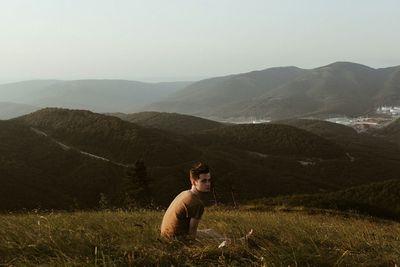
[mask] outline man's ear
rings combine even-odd
[[[197,180],[190,178],[191,184],[194,185],[195,185],[195,181]]]

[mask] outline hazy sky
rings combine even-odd
[[[305,68],[312,68],[338,61],[352,61],[375,67],[400,66],[400,0],[394,0],[290,0],[157,0],[25,0],[0,0],[0,82],[30,79],[66,79],[111,78],[154,81],[187,80],[249,71],[271,67],[293,65]]]

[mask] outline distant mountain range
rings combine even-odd
[[[161,99],[172,93],[185,87],[191,83],[189,82],[142,83],[144,82],[120,80],[84,80],[68,81],[48,80],[27,81],[0,85],[0,101],[17,103],[40,107],[59,107],[91,110],[97,112],[131,112],[145,105]],[[16,112],[14,117],[18,116],[23,110]]]
[[[337,62],[326,66],[308,70],[295,67],[288,67],[272,68],[264,70],[203,80],[192,84],[161,101],[147,106],[143,110],[175,112],[222,119],[242,117],[268,119],[281,119],[295,117],[337,115],[358,116],[371,112],[379,105],[400,105],[400,66],[380,69],[375,69],[359,64],[347,62]]]
[[[264,119],[277,120],[298,117],[313,117],[320,118],[337,115],[358,116],[372,112],[377,107],[383,105],[400,105],[400,66],[376,69],[359,64],[347,62],[337,62],[329,65],[312,69],[303,69],[295,67],[279,67],[245,73],[212,78],[194,82],[149,83],[121,80],[90,80],[60,81],[56,80],[30,81],[0,85],[0,101],[25,104],[37,107],[58,107],[89,110],[104,113],[151,111],[170,112],[192,115],[224,121],[232,119]],[[16,117],[23,111],[16,111]]]
[[[23,115],[33,112],[40,109],[40,108],[29,105],[6,102],[0,102],[0,120],[5,120]]]

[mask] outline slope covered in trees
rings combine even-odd
[[[72,110],[52,108],[47,108],[25,116],[21,117],[15,120],[36,128],[48,134],[52,137],[76,148],[123,163],[132,163],[141,158],[146,162],[152,165],[156,163],[161,166],[178,164],[196,158],[200,152],[186,144],[184,140],[177,138],[172,134],[168,134],[155,130],[141,127],[135,124],[127,122],[112,116],[108,116],[82,110]]]
[[[373,134],[384,138],[385,139],[393,142],[400,145],[400,118],[397,119],[388,125],[380,129],[378,129],[370,132]]]
[[[48,138],[37,134],[28,126],[9,121],[0,121],[0,210],[44,208],[48,209],[91,208],[97,206],[99,199],[100,193],[115,195],[124,171],[120,166],[83,155],[74,150],[66,150]]]
[[[49,139],[55,140],[80,151],[87,152],[120,163],[127,165],[143,160],[146,167],[148,177],[151,181],[148,188],[154,196],[154,204],[167,206],[176,194],[190,187],[187,170],[195,161],[204,160],[211,165],[215,194],[210,194],[210,201],[229,203],[233,201],[233,197],[238,201],[280,195],[329,192],[367,183],[397,178],[400,168],[399,152],[394,147],[391,154],[384,157],[376,157],[387,152],[386,146],[371,147],[360,139],[359,146],[365,145],[365,150],[351,150],[337,139],[328,139],[320,135],[290,126],[278,124],[242,125],[232,125],[191,133],[178,134],[173,132],[147,128],[113,117],[80,110],[52,109],[45,109],[8,122],[21,124],[45,132]],[[113,175],[107,175],[110,188],[121,188],[126,175],[125,169],[114,184]],[[109,199],[112,205],[120,205],[114,200],[123,198],[124,191],[115,189],[114,193],[104,195]],[[12,147],[6,138],[2,146]],[[92,203],[99,201],[98,191]],[[130,179],[137,185],[143,182]],[[23,149],[17,146],[14,153]],[[4,159],[9,160],[6,152]],[[31,162],[31,168],[37,163]],[[336,135],[330,132],[329,136]],[[96,172],[101,170],[90,170]]]
[[[223,127],[202,132],[195,137],[202,144],[207,145],[210,139],[215,140],[211,143],[224,147],[240,149],[262,153],[266,155],[282,155],[291,156],[316,157],[325,159],[345,157],[344,152],[334,143],[311,133],[294,127],[277,124],[242,124]]]
[[[296,195],[288,197],[280,197],[269,199],[261,200],[257,203],[264,203],[262,204],[275,205],[302,206],[306,207],[327,209],[342,210],[348,211],[349,210],[356,211],[375,216],[383,217],[400,220],[400,180],[388,180],[383,182],[367,184],[361,186],[353,187],[335,192],[314,194],[312,195]]]

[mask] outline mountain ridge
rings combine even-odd
[[[302,69],[294,67],[271,68],[260,71],[231,75],[204,80],[196,82],[161,101],[147,106],[143,110],[175,112],[206,117],[228,118],[233,117],[253,117],[265,119],[282,119],[299,116],[342,114],[350,116],[358,116],[373,111],[376,106],[388,103],[396,103],[400,105],[400,90],[396,84],[400,77],[400,66],[376,69],[356,63],[346,62],[336,62],[328,65],[312,69]]]

